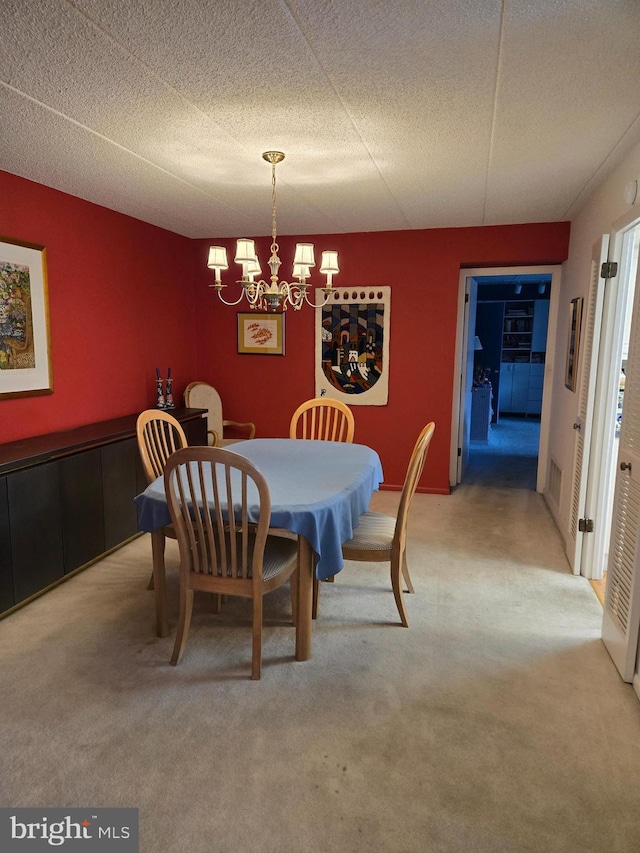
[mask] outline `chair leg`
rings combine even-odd
[[[211,607],[211,611],[213,614],[217,614],[221,612],[221,607],[222,595],[219,593],[211,593],[211,600],[212,598]]]
[[[406,551],[402,556],[402,573],[408,592],[412,594],[416,592],[415,591],[409,574],[408,566],[406,558]]]
[[[320,582],[317,577],[316,573],[317,555],[314,553],[312,558],[313,562],[313,577],[312,600],[312,619],[317,619],[319,602],[320,588]],[[328,579],[333,582],[335,576],[332,576]]]
[[[261,657],[262,635],[263,609],[263,595],[258,595],[253,597],[253,614],[252,637],[252,680],[258,680],[261,678]]]
[[[156,619],[156,629],[158,637],[165,637],[169,634],[168,626],[166,597],[165,568],[164,560],[165,540],[163,528],[151,533],[152,558],[155,597]]]
[[[171,664],[175,666],[180,662],[184,651],[189,630],[192,612],[194,595],[192,589],[185,589],[181,582],[180,601],[180,615],[173,652],[171,660]]]
[[[162,546],[158,553],[157,558],[161,560],[163,565],[164,565],[165,546],[166,542],[166,538],[163,534],[162,539]],[[155,586],[154,579],[154,574],[152,570],[152,572],[147,586],[147,590],[154,590]]]
[[[409,625],[403,598],[400,561],[399,559],[392,559],[391,564],[391,581],[397,608],[400,616],[401,622],[404,627],[409,627]]]
[[[296,625],[298,616],[297,612],[298,602],[298,572],[297,569],[290,577],[290,589],[292,613],[292,622],[294,626]]]

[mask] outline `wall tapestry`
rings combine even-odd
[[[350,405],[386,405],[388,401],[390,306],[390,286],[352,290],[336,288],[327,304],[316,309],[316,349],[315,380],[316,396],[326,396],[333,399],[339,399]]]
[[[49,337],[46,268],[46,252],[44,247],[0,238],[0,397],[13,397],[52,393],[52,382]]]

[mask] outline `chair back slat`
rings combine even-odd
[[[290,438],[310,439],[343,442],[353,442],[355,423],[353,414],[347,405],[341,401],[324,398],[315,398],[302,403],[293,414],[290,425]]]

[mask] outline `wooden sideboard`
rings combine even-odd
[[[133,500],[147,485],[138,452],[136,434],[137,413],[116,419],[0,445],[0,616],[5,615],[81,570],[137,535],[137,511]],[[189,445],[205,445],[207,441],[205,410],[180,408],[170,411],[184,427]]]

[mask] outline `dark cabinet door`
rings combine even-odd
[[[64,576],[62,520],[60,496],[60,470],[58,462],[51,462],[10,474],[6,477],[8,501],[10,509],[9,517],[15,598],[16,604],[43,589]]]
[[[137,511],[134,501],[137,492],[137,469],[138,453],[137,442],[134,438],[104,446],[101,450],[102,474],[104,509],[104,527],[105,551],[113,548],[137,533]]]
[[[61,460],[61,490],[64,539],[64,572],[68,573],[101,555],[105,551],[104,542],[104,522],[101,449],[94,449],[72,455]]]
[[[11,608],[15,603],[15,599],[13,583],[13,577],[8,502],[6,477],[0,477],[0,612]]]
[[[189,446],[208,445],[207,422],[206,418],[202,417],[187,421],[182,424],[186,435]]]
[[[136,495],[142,493],[147,487],[148,483],[136,441],[135,467],[136,485]]]

